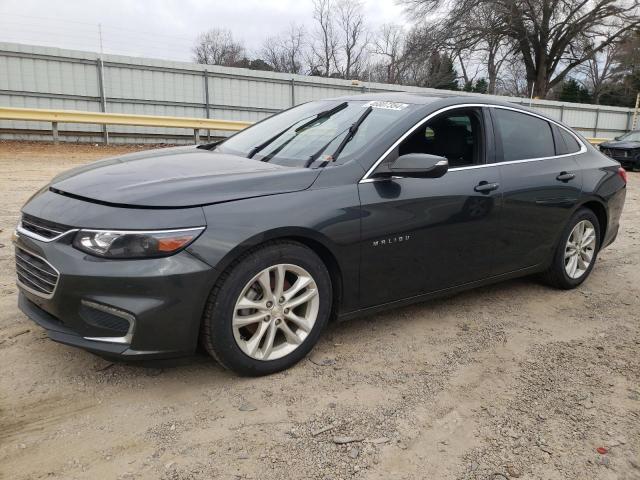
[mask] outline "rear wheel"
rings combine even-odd
[[[323,262],[313,251],[298,243],[282,241],[269,244],[242,257],[227,270],[211,293],[204,314],[201,337],[206,350],[224,366],[242,375],[265,375],[288,368],[300,360],[312,349],[328,319],[331,311],[332,293],[330,276]]]
[[[551,266],[545,275],[545,280],[552,286],[563,289],[571,289],[576,287],[586,280],[593,268],[600,245],[600,226],[596,216],[590,209],[582,208],[573,215],[564,230],[560,241],[553,258]]]

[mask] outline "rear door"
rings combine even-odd
[[[581,192],[582,176],[575,155],[583,148],[570,132],[540,117],[522,111],[494,106],[491,111],[496,141],[496,159],[499,163],[503,190],[502,222],[496,264],[500,274],[540,265],[549,260],[559,236],[577,203]]]

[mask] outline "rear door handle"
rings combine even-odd
[[[485,181],[481,181],[476,187],[475,185],[474,191],[481,193],[488,193],[495,190],[499,188],[499,183],[489,183]]]
[[[566,172],[561,172],[556,178],[558,181],[567,182],[575,178],[575,174],[574,173]]]

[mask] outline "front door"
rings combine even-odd
[[[492,275],[501,201],[499,165],[487,164],[487,134],[482,110],[478,108],[463,108],[447,111],[426,123],[400,144],[383,164],[407,153],[426,153],[443,156],[449,160],[450,170],[440,178],[431,179],[409,178],[375,179],[375,171],[372,179],[359,184],[362,210],[361,304],[363,308],[468,283]]]

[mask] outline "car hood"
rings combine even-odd
[[[631,149],[635,149],[640,148],[640,142],[636,141],[627,141],[621,140],[623,141],[612,141],[604,142],[599,145],[601,147],[608,148]]]
[[[175,208],[197,206],[247,198],[304,190],[311,186],[319,174],[319,170],[285,167],[232,155],[217,153],[193,147],[177,147],[140,152],[106,159],[67,171],[53,179],[49,186],[52,191],[100,203],[137,207],[162,208]]]

